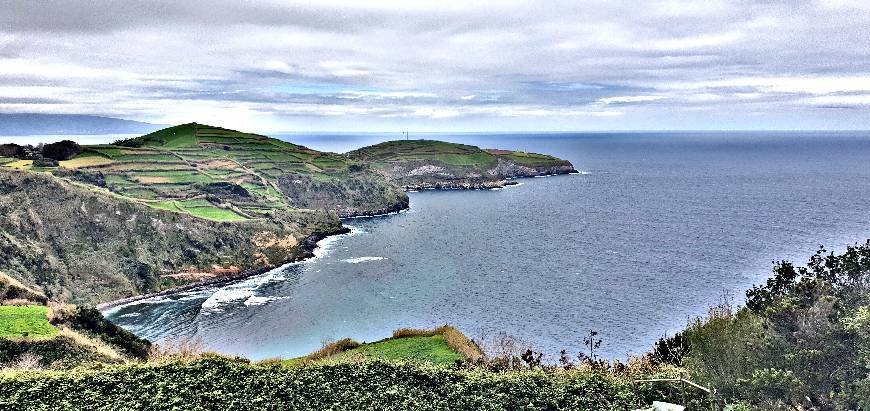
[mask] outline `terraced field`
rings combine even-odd
[[[427,140],[397,141],[382,143],[345,154],[326,153],[265,136],[194,123],[189,123],[168,128],[136,138],[103,145],[84,146],[83,151],[71,159],[60,162],[57,168],[33,167],[31,160],[0,158],[1,166],[25,170],[51,172],[58,176],[103,189],[155,208],[222,222],[236,222],[267,217],[276,210],[320,209],[333,211],[342,216],[381,214],[406,208],[409,200],[401,189],[432,188],[491,188],[503,186],[508,178],[574,172],[569,162],[547,155],[499,150],[484,150],[474,146]]]
[[[101,185],[115,193],[147,204],[153,207],[217,221],[240,221],[260,217],[276,209],[310,208],[311,204],[304,197],[313,189],[295,190],[289,197],[281,187],[296,183],[334,184],[346,181],[349,176],[349,165],[355,162],[340,155],[318,151],[264,136],[193,123],[162,129],[144,136],[110,145],[85,146],[82,153],[71,159],[60,163],[61,168],[76,171],[78,179],[83,182]],[[8,165],[17,168],[27,168],[25,162],[15,162]]]

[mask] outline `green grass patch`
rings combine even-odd
[[[178,202],[182,208],[196,207],[210,207],[214,206],[214,204],[204,199],[195,199],[191,200],[183,200]]]
[[[564,161],[551,156],[541,154],[520,152],[511,152],[510,154],[498,155],[498,157],[504,158],[523,165],[535,166],[558,165],[564,163]]]
[[[157,198],[157,194],[153,191],[145,188],[131,188],[123,191],[124,195],[135,198],[140,199],[152,200]]]
[[[364,344],[357,348],[342,353],[347,356],[359,353],[367,357],[388,360],[407,360],[427,362],[438,364],[452,364],[461,359],[460,355],[449,347],[443,334],[442,335],[424,336],[397,338],[388,339],[368,344]]]
[[[152,208],[166,210],[175,212],[179,212],[183,213],[185,211],[179,207],[175,201],[169,200],[164,201],[150,202],[147,204],[152,207]]]
[[[0,338],[51,338],[59,334],[58,329],[53,326],[48,322],[47,315],[47,307],[43,306],[0,306]]]
[[[209,206],[205,207],[199,206],[194,207],[183,207],[183,210],[193,216],[206,219],[225,222],[242,221],[247,220],[247,218],[230,209],[226,209],[215,206]]]
[[[87,150],[95,152],[103,156],[113,159],[122,155],[122,148],[115,146],[104,146],[89,146],[85,149]]]

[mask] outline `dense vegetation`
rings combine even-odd
[[[151,347],[150,343],[115,325],[105,319],[97,309],[54,303],[43,305],[19,298],[12,300],[0,299],[0,367],[7,367],[23,369],[40,368],[66,369],[88,364],[120,363],[130,360],[139,360],[147,358]]]
[[[246,361],[207,356],[193,361],[175,361],[117,366],[99,370],[82,370],[60,373],[49,372],[0,375],[0,408],[40,410],[71,409],[80,410],[147,410],[197,409],[247,410],[310,409],[398,410],[489,409],[493,410],[536,409],[627,410],[645,403],[644,393],[625,380],[601,373],[579,370],[561,373],[548,372],[544,370],[498,373],[413,363],[371,361],[312,364],[299,367],[287,367],[277,364],[255,365]]]
[[[828,409],[845,410],[870,409],[870,249],[870,242],[849,247],[841,256],[826,252],[823,248],[813,255],[806,266],[797,268],[791,262],[781,261],[774,266],[774,275],[764,284],[747,291],[746,307],[734,310],[728,303],[715,308],[707,319],[694,321],[681,335],[660,342],[657,352],[666,354],[661,358],[685,366],[698,380],[717,388],[725,401],[744,401],[762,409]]]
[[[429,140],[403,140],[382,143],[352,151],[347,155],[351,158],[370,163],[375,170],[396,183],[411,189],[426,188],[476,188],[499,187],[505,185],[505,179],[576,172],[570,162],[547,155],[503,150],[484,150],[474,146]]]

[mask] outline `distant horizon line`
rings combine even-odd
[[[870,129],[717,129],[713,130],[703,129],[698,130],[686,129],[652,129],[648,130],[634,129],[632,130],[577,130],[565,131],[543,130],[511,130],[489,131],[409,131],[409,135],[412,140],[414,135],[476,135],[545,134],[643,134],[668,133],[684,134],[689,133],[705,133],[709,134],[718,133],[850,133],[870,133]],[[236,129],[221,127],[238,131],[266,135],[331,135],[381,135],[394,134],[405,137],[405,131],[356,131],[322,130],[291,131],[287,130],[273,131],[263,131]],[[0,135],[6,138],[14,137],[101,136],[142,136],[150,133],[139,133],[119,132],[117,133],[82,133],[38,134],[20,134]],[[164,128],[173,127],[171,124]]]

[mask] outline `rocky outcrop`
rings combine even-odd
[[[347,154],[350,158],[370,163],[372,168],[390,181],[410,191],[425,189],[487,189],[504,187],[513,178],[576,173],[571,162],[546,155],[502,150],[484,150],[473,146],[426,140],[387,142],[353,151]]]
[[[294,207],[309,209],[323,209],[333,211],[341,217],[347,217],[384,214],[402,210],[408,207],[408,197],[399,187],[372,173],[368,173],[360,175],[349,175],[340,179],[318,180],[307,175],[288,175],[279,177],[278,186],[283,194],[292,199]]]

